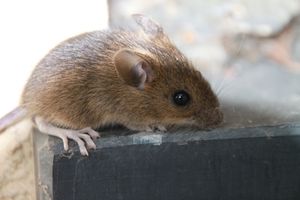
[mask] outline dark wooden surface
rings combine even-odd
[[[194,200],[205,199],[209,200],[216,199],[230,200],[234,199],[251,200],[255,199],[286,200],[300,199],[300,125],[288,125],[286,126],[272,126],[223,130],[216,130],[208,132],[198,132],[190,133],[182,131],[171,134],[143,134],[105,138],[97,142],[97,150],[90,153],[89,157],[80,156],[76,147],[72,155],[63,154],[59,151],[55,152],[53,166],[53,200],[100,200]],[[60,148],[61,145],[54,145],[53,150]]]

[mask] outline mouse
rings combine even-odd
[[[97,128],[107,125],[119,124],[135,131],[165,131],[172,125],[192,126],[201,129],[215,127],[222,123],[223,117],[218,98],[212,89],[209,83],[193,64],[171,41],[159,24],[150,17],[140,14],[135,14],[131,16],[139,29],[111,28],[107,30],[88,32],[73,37],[62,42],[52,49],[35,67],[24,88],[19,106],[0,121],[0,129],[4,130],[12,121],[16,122],[24,117],[31,117],[36,127],[40,132],[61,138],[63,142],[64,150],[69,150],[68,141],[73,140],[78,144],[80,153],[87,156],[90,149],[96,149],[95,141],[100,135]]]

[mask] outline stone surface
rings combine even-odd
[[[263,36],[271,34],[279,30],[295,15],[300,12],[300,2],[297,0],[288,0],[284,1],[278,0],[269,0],[265,1],[253,0],[240,0],[224,1],[220,0],[208,1],[189,1],[179,0],[175,1],[171,0],[163,1],[129,0],[125,1],[115,0],[110,1],[110,21],[112,25],[124,23],[124,19],[128,19],[131,14],[136,13],[142,13],[151,16],[165,28],[167,34],[175,41],[179,48],[198,64],[211,68],[217,68],[224,65],[227,58],[227,54],[222,45],[222,36],[225,34],[251,33]]]
[[[31,200],[35,199],[35,188],[34,171],[34,167],[32,141],[30,136],[31,130],[31,123],[27,120],[26,120],[0,134],[0,200]]]

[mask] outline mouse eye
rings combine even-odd
[[[180,91],[178,91],[174,93],[173,98],[174,103],[179,106],[184,106],[188,104],[190,100],[190,97],[188,93],[182,90]]]

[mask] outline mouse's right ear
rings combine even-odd
[[[134,52],[127,49],[121,49],[115,54],[113,58],[116,69],[120,77],[129,85],[137,88],[143,90],[145,85],[146,84],[152,82],[153,78],[153,71],[151,67],[144,59],[139,56]]]

